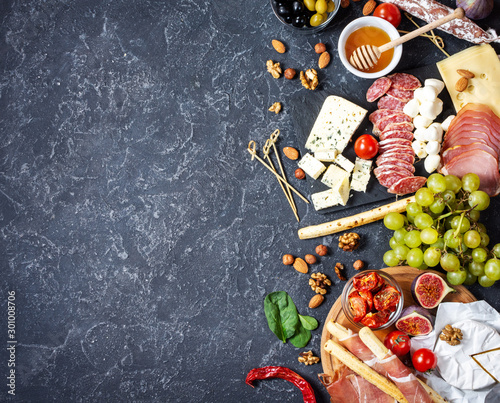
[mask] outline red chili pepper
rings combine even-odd
[[[251,369],[248,374],[245,382],[249,385],[253,387],[253,381],[272,378],[280,378],[290,382],[300,389],[303,395],[304,403],[316,403],[314,391],[311,386],[306,380],[296,373],[288,368],[279,366],[268,366],[264,367]]]

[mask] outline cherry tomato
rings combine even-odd
[[[385,347],[391,350],[398,357],[406,355],[410,350],[411,344],[410,337],[406,333],[396,330],[386,335],[384,342]]]
[[[425,372],[432,369],[436,368],[437,364],[437,358],[433,351],[427,348],[423,348],[415,351],[412,357],[412,362],[415,369],[420,372]]]
[[[377,141],[372,135],[364,134],[359,137],[356,141],[354,147],[355,152],[358,157],[364,159],[370,159],[374,157],[378,152],[379,147]],[[383,3],[386,4],[391,4],[389,3]]]
[[[378,6],[377,6],[375,10],[373,15],[388,21],[395,27],[397,28],[401,21],[401,14],[399,9],[396,5],[389,3],[384,3]]]

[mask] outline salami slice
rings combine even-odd
[[[400,101],[399,99],[386,95],[383,96],[383,97],[378,100],[377,107],[380,109],[390,109],[402,111],[407,102]]]
[[[391,138],[403,138],[411,141],[414,137],[413,133],[411,131],[399,130],[392,130],[388,131],[385,131],[380,134],[379,137],[381,141]]]
[[[415,156],[409,153],[394,151],[389,151],[377,157],[376,164],[377,166],[385,160],[389,158],[398,158],[398,159],[406,161],[411,164],[414,164],[415,160]]]
[[[403,178],[392,184],[388,191],[390,193],[401,195],[412,193],[416,192],[419,189],[424,185],[427,179],[426,177],[416,176],[409,177]]]
[[[387,95],[395,98],[403,102],[407,102],[414,98],[414,91],[412,90],[402,90],[392,86],[386,93]]]
[[[374,133],[380,134],[380,133],[384,131],[387,126],[392,123],[398,123],[407,122],[411,123],[411,118],[407,115],[403,113],[402,114],[392,115],[387,116],[381,119],[374,125],[374,130],[373,128]]]
[[[405,73],[396,73],[389,76],[392,82],[392,86],[397,89],[404,90],[414,90],[420,87],[421,85],[420,81],[415,76]]]
[[[390,89],[392,82],[388,77],[381,77],[374,82],[368,89],[366,94],[366,98],[368,102],[374,102],[386,93]]]
[[[412,143],[410,140],[398,138],[390,138],[392,139],[387,139],[379,142],[379,149],[381,148],[385,148],[390,147],[396,145],[410,146],[410,148]]]
[[[396,130],[401,130],[408,131],[412,132],[414,130],[414,126],[413,123],[409,122],[403,122],[399,123],[391,123],[386,126],[383,131],[383,132],[387,131]]]
[[[395,152],[400,153],[404,153],[408,154],[413,155],[415,154],[413,149],[411,146],[403,145],[393,145],[395,146],[385,148],[381,150],[380,148],[379,150],[379,154],[382,155],[389,153]]]
[[[401,179],[407,177],[405,174],[397,171],[387,171],[377,177],[378,180],[381,185],[387,188],[389,188],[395,183]]]
[[[399,114],[404,114],[402,113],[404,112],[395,110],[387,109],[377,109],[377,110],[373,112],[369,115],[369,119],[371,123],[376,124],[377,121],[388,116]]]
[[[402,167],[395,165],[386,165],[384,166],[378,167],[373,170],[374,174],[377,178],[383,174],[386,173],[390,171],[394,171],[405,175],[405,177],[413,176],[413,172],[409,171],[406,169]]]
[[[413,173],[415,172],[415,167],[411,164],[406,161],[402,160],[403,159],[388,157],[390,158],[385,158],[378,160],[377,159],[378,166],[399,166],[404,168]]]

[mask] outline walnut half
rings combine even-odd
[[[300,73],[300,78],[302,85],[306,88],[310,90],[315,90],[319,83],[318,78],[317,71],[314,69],[309,69],[305,71],[305,74],[302,70]]]
[[[268,60],[266,63],[267,71],[274,77],[272,78],[278,79],[280,76],[282,72],[282,70],[279,62],[274,63],[273,60]]]

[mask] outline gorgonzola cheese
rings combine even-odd
[[[298,163],[298,166],[303,169],[306,174],[310,176],[314,179],[316,179],[326,170],[326,166],[321,162],[310,154],[306,153]]]
[[[366,188],[368,183],[370,179],[371,173],[370,174],[372,164],[372,160],[367,160],[356,158],[355,164],[352,176],[351,185],[351,189],[355,191],[366,192]]]

